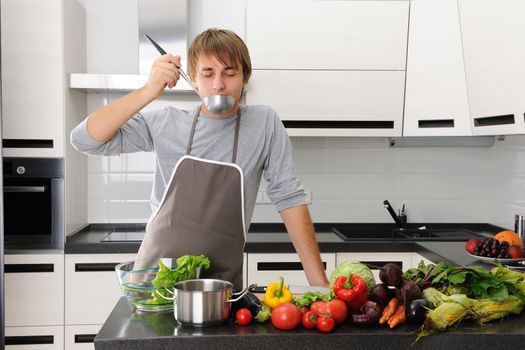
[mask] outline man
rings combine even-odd
[[[262,175],[268,181],[267,194],[276,205],[303,265],[310,285],[329,286],[320,257],[313,227],[306,204],[306,196],[300,183],[295,176],[291,143],[284,127],[274,111],[267,106],[246,106],[238,104],[251,74],[251,62],[246,44],[234,33],[226,30],[208,29],[195,38],[189,49],[189,75],[199,91],[201,98],[212,95],[232,95],[235,102],[232,110],[222,114],[215,114],[209,111],[204,104],[189,112],[170,107],[150,112],[138,112],[144,107],[162,94],[164,89],[175,87],[179,78],[180,56],[164,55],[154,62],[147,82],[143,87],[95,111],[71,132],[71,142],[78,151],[94,155],[111,155],[139,151],[155,151],[156,164],[151,203],[154,211],[148,223],[144,240],[136,258],[151,260],[188,254],[205,254],[211,259],[212,267],[207,276],[231,281],[237,289],[242,286],[242,256],[246,233],[250,223]]]

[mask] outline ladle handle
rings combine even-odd
[[[199,92],[197,88],[192,82],[183,70],[179,67],[177,67],[178,70],[180,74],[187,82],[199,95],[200,96]],[[146,34],[144,34],[145,36],[152,45],[158,50],[161,55],[165,55],[166,51],[159,45],[150,37]]]

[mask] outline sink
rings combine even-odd
[[[419,240],[424,241],[465,241],[476,237],[480,237],[474,224],[411,224],[405,229],[399,228],[392,224],[385,224],[380,223],[376,224],[347,224],[335,226],[330,229],[345,241],[360,240],[404,240],[415,241]]]

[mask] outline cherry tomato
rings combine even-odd
[[[334,299],[326,303],[325,309],[325,313],[332,316],[337,324],[341,324],[342,323],[346,320],[348,313],[348,308],[345,302],[339,299]]]
[[[302,315],[301,322],[304,328],[311,329],[315,328],[316,326],[316,316],[312,310],[308,311]]]
[[[272,310],[271,317],[272,324],[278,329],[285,330],[290,330],[296,328],[301,322],[301,314],[297,307],[291,303],[283,303],[278,306]]]
[[[313,311],[316,316],[318,315],[322,315],[326,314],[325,307],[326,309],[326,302],[322,301],[316,301],[311,304],[310,310]]]
[[[335,325],[335,319],[331,317],[319,316],[316,323],[317,325],[318,330],[322,332],[330,332],[334,329]]]
[[[298,307],[299,311],[300,311],[301,315],[303,315],[310,310],[305,306],[300,306],[302,307]]]
[[[250,323],[252,320],[252,315],[248,308],[240,308],[236,313],[236,321],[239,325],[244,326],[250,324]]]

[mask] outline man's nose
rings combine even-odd
[[[220,91],[224,89],[225,87],[224,81],[220,75],[216,75],[213,82],[213,89],[216,91]]]

